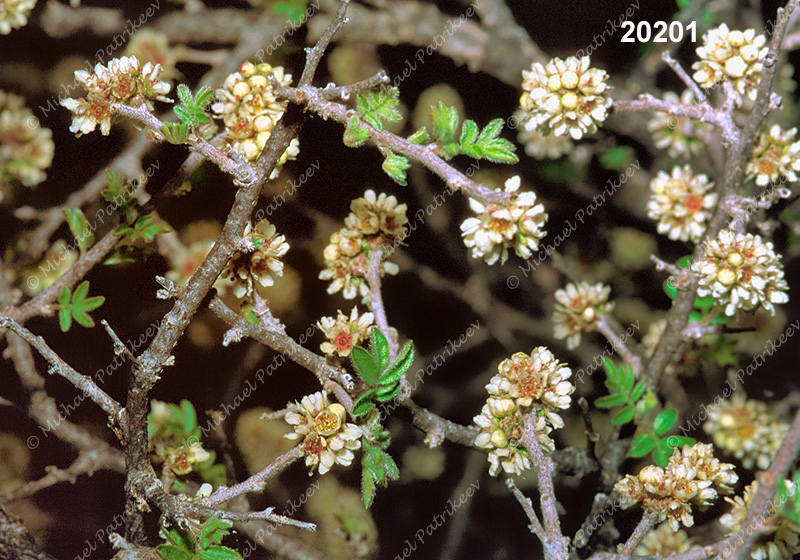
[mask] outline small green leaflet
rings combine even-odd
[[[602,361],[607,374],[607,378],[604,383],[608,389],[610,394],[596,399],[594,403],[597,408],[613,408],[617,406],[623,406],[612,418],[612,423],[616,425],[624,424],[633,420],[637,410],[637,402],[645,394],[646,386],[643,382],[636,383],[632,368],[629,364],[620,369],[608,358],[604,357]]]
[[[157,234],[171,231],[171,227],[164,223],[155,223],[155,218],[151,214],[138,218],[134,224],[121,224],[115,229],[114,234],[120,236],[126,236],[131,241],[142,240],[146,242],[151,242]]]
[[[667,436],[659,438],[674,427],[678,419],[678,410],[671,408],[659,413],[653,421],[652,433],[642,434],[635,438],[631,445],[629,456],[637,458],[652,454],[653,461],[659,466],[664,467],[668,464],[669,459],[675,448],[696,443],[696,439],[680,436]]]
[[[81,253],[85,252],[94,242],[95,238],[83,213],[79,208],[73,210],[68,208],[61,208],[70,229],[77,242],[80,249]]]
[[[390,455],[368,441],[364,440],[362,447],[362,494],[365,506],[369,508],[374,500],[376,485],[387,486],[390,480],[397,480],[399,477],[399,470],[396,464]]]
[[[165,560],[241,560],[242,556],[235,550],[221,545],[222,538],[230,532],[232,522],[210,518],[201,526],[199,537],[196,542],[192,533],[185,529],[177,528],[166,530],[162,528],[160,535],[168,541],[156,547],[157,553]]]
[[[167,142],[174,144],[183,144],[188,142],[189,127],[188,123],[165,123],[159,130],[164,136]]]
[[[343,137],[344,144],[349,147],[359,147],[365,143],[369,138],[369,130],[359,124],[360,120],[357,116],[353,115],[346,127]]]
[[[609,170],[621,171],[627,167],[635,154],[635,150],[631,147],[626,145],[611,148],[602,152],[598,156],[598,161],[603,168]]]
[[[514,153],[515,147],[510,141],[499,138],[503,125],[503,119],[495,119],[489,122],[481,132],[476,123],[468,119],[464,121],[460,136],[456,137],[459,124],[458,112],[455,107],[447,107],[440,101],[438,106],[431,106],[433,122],[433,135],[436,142],[441,149],[441,154],[444,159],[450,159],[456,155],[463,154],[476,159],[485,159],[497,163],[515,163],[519,160]]]
[[[400,380],[404,374],[410,367],[414,357],[413,343],[409,340],[402,348],[393,362],[389,364],[389,345],[387,340],[377,327],[373,327],[370,337],[371,353],[360,347],[354,347],[351,352],[351,359],[355,370],[361,378],[371,388],[354,401],[352,412],[354,416],[364,416],[376,407],[373,401],[385,402],[395,398],[400,389]]]
[[[193,98],[190,88],[184,84],[177,85],[177,94],[182,104],[174,107],[174,111],[182,123],[194,128],[202,124],[206,124],[211,122],[211,118],[205,113],[205,108],[211,100],[214,94],[214,90],[206,86],[202,86]]]
[[[369,91],[364,94],[358,94],[356,100],[356,109],[363,119],[378,131],[383,131],[383,121],[398,121],[403,118],[398,109],[398,102],[399,90],[395,87],[378,90]]]
[[[406,171],[410,166],[409,160],[404,156],[398,156],[391,151],[387,151],[387,154],[383,163],[382,168],[385,173],[397,183],[404,186],[407,185],[406,176]]]
[[[89,287],[89,281],[83,281],[75,290],[72,294],[67,286],[63,286],[57,300],[61,308],[59,311],[59,324],[62,332],[67,332],[71,327],[73,318],[79,324],[88,328],[94,327],[94,320],[87,314],[91,311],[101,306],[106,299],[102,296],[98,296],[87,298]]]
[[[308,0],[280,0],[282,1],[272,3],[269,8],[272,13],[276,15],[283,15],[286,21],[291,24],[298,25],[303,22],[303,20],[306,15]]]

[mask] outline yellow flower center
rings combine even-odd
[[[735,252],[729,255],[727,259],[728,263],[733,266],[737,267],[742,265],[744,261],[743,254]]]
[[[562,85],[561,78],[557,75],[553,75],[548,78],[547,87],[550,92],[555,92],[561,89]]]
[[[574,110],[578,105],[578,98],[576,94],[570,92],[565,94],[561,98],[561,104],[565,109],[570,110]]]
[[[730,285],[734,283],[736,279],[736,273],[732,270],[727,268],[723,268],[718,272],[717,277],[718,281],[724,285]]]
[[[571,71],[567,71],[562,74],[561,79],[561,83],[563,87],[569,89],[573,89],[577,87],[579,80],[578,76],[575,72]]]
[[[582,313],[582,317],[585,322],[590,323],[595,320],[597,315],[594,307],[590,306],[586,307]]]

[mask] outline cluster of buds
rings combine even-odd
[[[745,170],[748,178],[754,178],[758,186],[765,187],[771,182],[776,182],[782,176],[791,182],[796,182],[798,178],[796,172],[800,170],[800,141],[795,142],[796,128],[785,131],[776,123],[767,131],[761,132],[755,141]]]
[[[554,335],[556,339],[567,339],[567,347],[572,350],[579,345],[582,332],[594,329],[599,315],[611,311],[614,306],[613,302],[609,304],[610,287],[599,284],[591,285],[585,282],[577,284],[570,283],[563,289],[557,290],[555,294],[556,301],[552,319],[554,323]]]
[[[305,396],[300,402],[290,405],[284,420],[294,427],[294,431],[286,435],[286,438],[294,440],[302,439],[302,445],[306,457],[305,464],[311,467],[310,476],[317,467],[320,474],[324,474],[336,463],[349,467],[354,457],[353,451],[360,448],[363,432],[356,424],[346,423],[346,410],[340,403],[328,403],[327,395],[323,391]]]
[[[210,453],[203,448],[201,443],[197,442],[190,444],[184,443],[176,447],[166,445],[162,442],[158,441],[152,446],[151,453],[151,460],[156,464],[163,464],[163,470],[168,470],[176,475],[183,476],[187,475],[193,471],[197,465],[201,465],[211,459]]]
[[[657,231],[673,240],[690,241],[697,243],[701,240],[718,198],[717,194],[710,191],[714,185],[705,174],[694,175],[690,167],[687,165],[683,167],[674,167],[670,175],[662,171],[650,183],[651,195],[647,204],[648,217],[658,220]]]
[[[672,530],[677,532],[681,523],[688,528],[694,524],[690,505],[698,505],[702,511],[714,502],[720,493],[728,494],[738,479],[733,465],[721,462],[713,456],[713,446],[699,443],[692,446],[685,446],[681,449],[675,449],[666,468],[651,465],[643,468],[637,476],[628,475],[615,485],[615,490],[625,498],[625,508],[640,502],[647,512],[657,515],[658,521],[668,520]]]
[[[28,24],[28,16],[34,8],[36,4],[36,0],[3,0],[0,4],[0,35],[7,35],[14,29],[18,29]]]
[[[352,348],[369,337],[370,327],[375,319],[373,313],[369,312],[359,315],[357,307],[353,307],[349,318],[339,310],[337,317],[323,317],[318,321],[318,325],[328,339],[320,345],[320,349],[326,354],[331,355],[335,354],[341,357],[349,356]]]
[[[725,80],[733,85],[736,105],[742,105],[745,97],[755,101],[759,81],[763,68],[763,62],[768,52],[765,35],[756,35],[754,29],[748,29],[744,32],[736,30],[731,31],[725,23],[717,28],[709,30],[703,37],[703,45],[695,49],[700,60],[694,63],[692,67],[695,71],[692,78],[705,88],[711,88]]]
[[[153,110],[152,100],[171,102],[165,95],[170,92],[170,84],[159,80],[162,69],[160,65],[147,62],[141,68],[138,59],[134,56],[111,59],[107,67],[99,63],[95,67],[93,74],[83,70],[75,71],[75,78],[87,91],[86,97],[64,99],[59,103],[74,114],[70,130],[78,136],[92,132],[99,124],[102,135],[109,135],[112,122],[112,105],[117,104],[139,107],[144,104],[149,110]]]
[[[760,306],[772,315],[776,312],[773,305],[788,302],[788,287],[779,255],[775,253],[771,242],[764,242],[761,237],[750,234],[739,234],[727,229],[721,231],[717,239],[706,240],[703,258],[692,262],[691,270],[699,276],[698,294],[702,297],[710,295],[714,297],[718,304],[725,307],[725,315],[734,316],[739,310],[750,311]]]
[[[264,287],[272,286],[274,282],[274,276],[283,276],[283,263],[280,259],[285,255],[289,248],[284,236],[277,233],[275,226],[265,219],[257,223],[255,227],[248,223],[239,249],[230,259],[224,273],[233,283],[233,292],[236,297],[242,297],[252,294],[254,287],[254,280]]]
[[[5,183],[18,182],[27,187],[32,187],[44,181],[46,177],[44,170],[53,162],[54,146],[50,129],[41,127],[31,111],[25,107],[23,98],[0,90],[0,201],[3,197],[2,188]]]
[[[405,237],[407,220],[405,204],[399,204],[396,198],[382,193],[378,195],[372,190],[367,190],[364,196],[351,202],[351,212],[345,220],[345,227],[331,235],[330,241],[323,253],[326,268],[320,272],[319,279],[332,281],[327,290],[330,295],[342,290],[345,299],[354,299],[358,294],[366,298],[370,292],[365,280],[369,263],[369,252],[374,249],[382,249],[388,253]],[[396,274],[399,270],[396,264],[383,260],[380,265],[380,274]]]
[[[530,467],[530,458],[521,441],[526,413],[535,416],[534,431],[544,452],[553,452],[555,445],[549,435],[553,429],[563,427],[565,423],[557,411],[569,408],[575,387],[568,380],[572,373],[570,369],[558,361],[546,347],[537,347],[530,354],[518,353],[500,363],[497,374],[492,378],[486,388],[490,396],[479,415],[474,420],[481,430],[475,441],[476,446],[489,450],[490,474],[496,475],[501,468],[509,474],[519,474]]]
[[[679,117],[662,112],[657,112],[648,124],[648,129],[652,134],[655,146],[661,149],[666,149],[669,156],[675,158],[679,157],[688,158],[692,155],[696,155],[706,148],[707,143],[712,136],[714,125],[707,123],[702,123],[687,117]],[[686,88],[680,96],[673,92],[666,92],[663,97],[664,102],[688,106],[694,103],[692,91]]]
[[[506,180],[504,192],[511,195],[509,205],[484,204],[473,198],[470,199],[470,206],[479,216],[466,219],[460,226],[466,247],[471,248],[473,258],[483,258],[486,263],[491,265],[498,261],[502,264],[508,259],[508,248],[513,248],[516,254],[527,260],[538,247],[540,240],[547,234],[542,229],[548,217],[542,204],[536,204],[536,196],[532,191],[518,192],[521,182],[519,175]]]
[[[525,91],[520,98],[520,104],[525,113],[526,120],[531,120],[542,134],[568,135],[577,140],[587,134],[596,132],[598,125],[606,119],[607,109],[611,104],[611,99],[605,95],[607,75],[605,71],[591,68],[589,57],[578,58],[570,57],[565,60],[556,57],[544,65],[535,62],[529,71],[523,71],[523,79],[522,86]]]
[[[273,67],[268,63],[255,64],[247,62],[241,66],[239,71],[228,76],[223,85],[217,92],[218,101],[212,104],[211,108],[216,117],[222,119],[225,125],[225,138],[235,151],[242,155],[247,162],[254,163],[263,149],[275,126],[284,113],[284,107],[278,100],[273,87],[268,80],[270,75],[284,87],[291,84],[291,74],[285,74],[283,67]],[[299,152],[299,142],[294,138],[276,165],[270,178],[274,180],[283,164],[290,159],[295,159]]]
[[[708,419],[703,426],[704,431],[712,436],[715,445],[740,460],[744,468],[751,469],[754,465],[763,470],[768,469],[790,426],[778,417],[764,402],[746,398],[741,389],[727,400],[714,407],[709,407]]]
[[[768,526],[767,532],[759,537],[750,550],[750,557],[754,560],[775,560],[795,558],[800,551],[800,524],[797,523],[796,516],[783,515],[783,511],[790,510],[797,511],[797,498],[795,484],[790,480],[783,480],[788,498],[785,502],[782,500]],[[720,523],[727,531],[727,535],[734,535],[749,528],[742,527],[754,495],[756,494],[759,484],[757,480],[750,485],[746,487],[743,495],[724,499],[734,506],[731,511],[720,518]]]

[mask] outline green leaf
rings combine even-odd
[[[186,84],[181,83],[177,87],[176,91],[177,95],[180,100],[184,105],[189,106],[193,104],[193,100],[190,89]]]
[[[358,147],[364,144],[370,137],[369,130],[361,125],[358,117],[354,115],[347,124],[343,137],[343,143],[349,147]]]
[[[388,341],[379,328],[373,327],[370,334],[370,344],[375,360],[381,370],[384,370],[388,364],[389,350],[389,345]]]
[[[59,312],[59,325],[62,332],[66,332],[70,329],[72,322],[72,315],[69,309],[61,309]]]
[[[621,405],[625,404],[629,401],[624,394],[616,393],[610,395],[604,396],[599,398],[594,401],[594,406],[598,408],[612,408]]]
[[[67,286],[63,286],[60,291],[57,301],[60,305],[65,306],[69,304],[70,300],[70,291]]]
[[[664,291],[668,297],[672,300],[674,300],[677,294],[677,289],[674,284],[671,278],[669,278],[664,282],[663,287]]]
[[[628,405],[619,410],[612,418],[612,424],[619,425],[627,423],[632,421],[634,416],[634,410],[632,406]]]
[[[654,461],[657,465],[662,467],[666,467],[673,452],[673,448],[667,445],[666,438],[659,441],[655,449],[652,453],[652,457]]]
[[[363,501],[366,508],[368,508],[373,504],[376,489],[374,476],[370,470],[366,468],[364,468],[362,463],[362,483],[361,485]]]
[[[78,243],[81,253],[85,252],[94,242],[95,238],[83,213],[79,208],[73,210],[66,208],[62,208],[62,211],[73,235]]]
[[[175,529],[174,528],[166,531],[165,538],[174,546],[187,550],[193,550],[194,544],[191,536],[187,531]]]
[[[184,124],[188,125],[192,123],[194,118],[193,113],[188,109],[182,106],[175,106],[174,111],[178,117],[182,122]]]
[[[474,144],[478,137],[479,131],[477,124],[473,121],[469,119],[464,121],[459,141],[463,149],[464,146]]]
[[[668,446],[673,449],[676,448],[681,448],[686,445],[693,445],[698,442],[694,438],[682,436],[669,436],[660,440],[661,441],[666,441]]]
[[[391,400],[399,394],[400,388],[399,384],[385,386],[377,390],[376,395],[376,400],[379,402],[386,402]]]
[[[607,357],[603,356],[601,359],[602,363],[607,375],[608,379],[614,382],[615,384],[620,385],[620,380],[619,373],[615,365],[612,360]]]
[[[671,408],[663,411],[656,416],[653,423],[653,428],[657,436],[658,435],[662,435],[671,429],[677,421],[678,417],[678,410]]]
[[[73,317],[77,323],[87,328],[91,328],[95,326],[95,323],[89,315],[79,309],[73,309],[72,312]]]
[[[353,416],[363,416],[376,407],[372,401],[375,395],[375,391],[371,389],[362,395],[353,403],[352,412]]]
[[[214,96],[214,90],[207,86],[201,86],[197,93],[195,97],[195,107],[205,109]]]
[[[399,156],[390,151],[389,151],[382,165],[382,168],[385,173],[397,183],[404,186],[407,185],[406,176],[406,171],[410,166],[409,160],[404,156]]]
[[[214,544],[205,549],[196,550],[196,555],[204,560],[240,560],[242,557],[237,551],[227,547]]]
[[[634,402],[639,400],[645,392],[647,388],[645,382],[638,382],[634,387],[630,394],[630,400]]]
[[[433,134],[437,144],[443,149],[442,158],[449,159],[459,154],[461,150],[459,144],[456,140],[456,133],[459,121],[457,109],[454,107],[447,107],[440,100],[437,106],[432,106],[431,108],[433,123]]]
[[[123,187],[126,179],[122,173],[116,173],[109,168],[106,171],[106,182],[109,188],[102,191],[101,194],[108,202],[115,202],[120,203],[122,202],[117,200],[123,193]]]
[[[379,90],[370,91],[364,94],[358,94],[356,100],[356,109],[365,121],[378,131],[383,131],[383,121],[397,121],[403,118],[398,109],[399,99],[398,101],[399,89],[392,87]]]
[[[399,477],[399,470],[392,457],[368,441],[364,441],[362,448],[362,494],[364,501],[366,507],[370,507],[374,499],[376,485],[386,486],[390,480],[397,480]]]
[[[187,123],[183,122],[181,123],[165,123],[159,130],[164,136],[167,142],[174,144],[183,144],[188,142],[188,138],[189,128]],[[178,109],[179,107],[174,108]]]
[[[635,382],[635,378],[631,365],[625,365],[619,370],[620,376],[620,380],[623,391],[628,395],[632,390]]]
[[[373,386],[377,385],[381,372],[381,368],[376,364],[373,356],[367,351],[361,347],[356,346],[351,349],[351,359],[356,370],[359,375],[368,385]]]
[[[632,443],[629,455],[636,458],[645,456],[653,450],[656,446],[657,442],[658,441],[649,434],[640,434]]]
[[[89,281],[83,281],[74,291],[72,296],[72,300],[73,304],[78,302],[82,302],[88,294],[89,286]]]
[[[602,167],[608,170],[619,171],[624,170],[630,163],[635,154],[635,150],[630,146],[623,145],[611,148],[599,154],[598,161]]]
[[[194,554],[184,549],[176,547],[177,546],[166,544],[161,544],[156,547],[157,553],[165,560],[195,560]]]
[[[418,144],[422,144],[428,141],[429,137],[427,130],[425,126],[423,126],[407,138],[408,140],[414,143]]]
[[[384,371],[379,380],[381,384],[396,383],[410,367],[414,358],[414,348],[410,340],[404,345],[395,361]]]
[[[278,16],[283,15],[285,21],[297,25],[301,23],[306,16],[307,6],[307,0],[282,0],[268,5],[271,12]]]

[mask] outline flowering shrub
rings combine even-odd
[[[580,19],[556,2],[279,0],[226,3],[193,0],[96,6],[83,2],[0,0],[0,269],[0,374],[0,556],[12,558],[313,559],[541,557],[547,560],[628,560],[632,555],[785,560],[800,554],[800,508],[796,497],[800,418],[792,353],[799,328],[793,291],[800,234],[796,187],[800,165],[794,69],[785,61],[800,44],[799,0],[788,0],[781,10],[755,2],[722,2],[632,3],[614,18],[615,5],[583,2]]]

